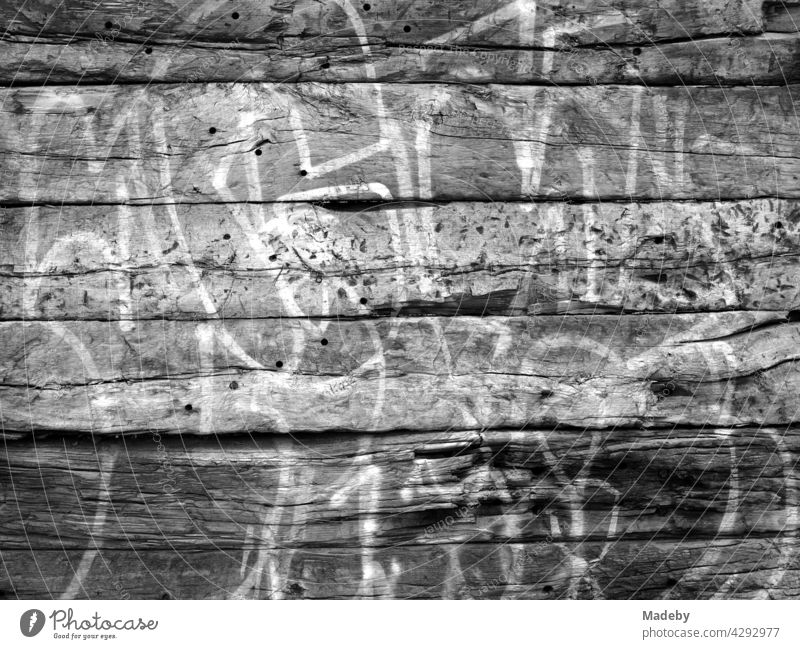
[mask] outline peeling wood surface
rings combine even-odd
[[[5,183],[0,188],[0,201],[46,203],[179,203],[261,201],[451,199],[487,200],[552,199],[705,199],[800,196],[800,146],[796,137],[798,104],[796,86],[756,88],[586,86],[545,88],[524,86],[321,84],[204,84],[8,89],[0,92],[5,129],[0,138]]]

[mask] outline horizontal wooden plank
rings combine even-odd
[[[0,319],[92,319],[334,317],[416,314],[498,315],[744,310],[792,310],[800,307],[797,255],[800,251],[800,209],[794,200],[752,200],[737,202],[590,203],[583,204],[468,203],[331,207],[310,204],[158,206],[75,206],[2,209],[0,217]]]
[[[225,549],[234,554],[270,546],[292,549],[359,548],[485,543],[538,543],[542,546],[567,542],[683,539],[772,538],[798,531],[797,466],[800,438],[796,432],[763,428],[737,430],[708,428],[668,431],[498,431],[413,434],[237,437],[211,441],[196,438],[170,439],[155,435],[123,440],[41,439],[7,443],[0,453],[0,481],[4,503],[0,513],[0,545],[4,549],[81,549],[93,544],[106,549],[173,550]]]
[[[557,426],[582,427],[640,426],[659,427],[702,424],[737,426],[750,425],[783,425],[798,421],[794,390],[800,387],[800,374],[794,360],[753,377],[721,382],[666,382],[662,385],[636,379],[574,378],[562,380],[532,375],[408,375],[384,378],[377,369],[357,381],[347,377],[325,377],[264,370],[233,370],[210,377],[183,379],[155,379],[130,383],[108,383],[46,389],[0,386],[3,411],[0,421],[6,431],[82,431],[97,434],[135,433],[150,430],[173,434],[230,434],[241,432],[361,431],[479,429],[494,427]],[[663,390],[672,398],[658,400]]]
[[[800,595],[796,546],[792,540],[744,540],[553,544],[549,546],[518,544],[467,544],[438,547],[371,548],[361,552],[349,550],[289,550],[274,548],[268,552],[233,555],[225,551],[179,552],[168,549],[146,552],[131,550],[99,550],[90,563],[80,551],[0,551],[0,586],[7,597],[25,599],[75,598],[84,599],[302,599],[308,598],[413,599],[793,599]]]
[[[540,50],[471,48],[422,42],[397,45],[378,38],[365,47],[358,38],[313,38],[313,49],[306,38],[284,39],[279,46],[216,43],[200,44],[194,42],[151,46],[119,41],[109,44],[94,40],[23,38],[0,41],[0,54],[7,63],[0,71],[0,85],[51,84],[237,82],[430,82],[560,84],[734,85],[739,84],[771,85],[800,82],[800,69],[794,64],[800,54],[800,41],[796,34],[766,34],[637,45]]]
[[[4,355],[0,421],[5,431],[84,431],[96,434],[134,433],[149,430],[171,433],[229,434],[245,431],[259,432],[433,430],[566,425],[578,427],[708,425],[732,426],[789,424],[798,421],[793,389],[800,384],[797,345],[800,329],[794,316],[769,312],[690,316],[570,318],[416,318],[353,322],[281,320],[204,323],[6,323],[0,330]]]
[[[782,312],[725,312],[717,314],[628,315],[616,317],[549,316],[519,317],[415,317],[373,320],[301,319],[240,320],[200,323],[192,321],[86,322],[7,322],[0,324],[0,385],[52,389],[102,382],[132,382],[150,379],[186,379],[261,368],[281,371],[287,381],[303,375],[342,379],[352,384],[376,374],[395,378],[409,375],[462,376],[471,374],[526,375],[559,380],[594,378],[647,381],[710,382],[742,378],[799,358],[800,322]]]
[[[4,159],[0,200],[15,203],[172,203],[353,200],[516,200],[524,198],[656,200],[800,196],[800,145],[796,137],[797,87],[653,88],[622,86],[561,87],[373,84],[199,84],[25,88],[0,91],[6,128],[0,135],[0,152]]]
[[[430,40],[476,44],[498,44],[530,46],[577,43],[586,44],[690,38],[707,34],[734,33],[758,33],[764,29],[765,15],[761,0],[666,0],[655,6],[647,0],[631,0],[599,5],[591,0],[537,0],[518,0],[501,4],[487,0],[455,0],[442,5],[421,0],[398,0],[376,3],[354,3],[344,0],[293,0],[269,5],[251,0],[233,4],[220,0],[206,0],[200,4],[158,0],[142,0],[124,5],[115,0],[76,0],[67,7],[55,0],[43,0],[35,5],[18,7],[11,5],[0,6],[0,28],[7,34],[87,36],[103,39],[143,40],[150,43],[164,40],[274,42],[301,35],[310,39],[324,35],[378,37],[399,41]],[[769,4],[769,15],[775,14],[774,2]]]

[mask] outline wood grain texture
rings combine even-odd
[[[377,372],[390,378],[411,375],[461,376],[470,374],[527,375],[558,379],[597,377],[659,381],[708,382],[744,378],[799,357],[800,321],[785,312],[725,312],[717,314],[631,315],[614,316],[450,317],[419,317],[354,320],[321,319],[241,320],[209,322],[179,321],[145,321],[121,323],[61,321],[6,322],[0,325],[0,385],[54,389],[104,382],[133,382],[159,378],[187,379],[260,368],[274,370],[278,359],[295,380],[301,375],[345,378],[350,384]]]
[[[800,389],[800,141],[797,137],[800,4],[757,0],[482,1],[211,0],[37,1],[16,7],[0,2],[0,112],[0,597],[118,598],[800,598],[797,394]]]
[[[235,437],[220,441],[167,439],[156,435],[120,440],[52,438],[31,440],[6,444],[0,456],[4,506],[0,513],[0,543],[4,549],[81,549],[93,543],[107,549],[156,549],[168,542],[174,550],[256,548],[265,543],[287,548],[423,546],[433,544],[518,543],[602,540],[716,539],[796,533],[798,435],[791,429],[707,429],[657,431],[500,431],[365,435]],[[98,526],[96,512],[101,512],[104,522]]]
[[[0,200],[7,202],[66,203],[170,203],[430,199],[517,200],[525,198],[576,199],[707,199],[800,196],[796,86],[757,88],[654,88],[607,86],[541,88],[522,86],[303,84],[204,84],[11,89],[0,92],[6,128],[0,136],[4,182],[0,189]]]
[[[24,38],[0,41],[0,54],[7,63],[0,71],[0,83],[9,85],[52,84],[240,82],[434,82],[544,84],[751,85],[776,85],[800,82],[797,60],[800,55],[800,41],[796,34],[764,34],[637,45],[537,50],[465,47],[422,42],[398,45],[375,39],[365,49],[357,39],[341,37],[315,37],[311,51],[305,38],[284,39],[279,46],[197,42],[149,46],[127,42],[105,43],[95,40]]]
[[[564,313],[703,312],[735,309],[788,311],[800,307],[797,255],[800,250],[800,212],[797,201],[754,200],[733,202],[594,203],[586,204],[463,203],[400,205],[351,205],[348,209],[309,204],[160,206],[73,206],[4,209],[0,214],[0,319],[137,319],[356,317],[383,315],[518,315]]]
[[[500,3],[483,0],[456,0],[442,5],[421,0],[396,0],[371,4],[353,3],[346,1],[285,0],[267,5],[256,0],[243,0],[236,3],[220,0],[205,0],[200,3],[152,0],[123,3],[118,0],[76,0],[67,6],[56,0],[43,0],[26,6],[3,5],[0,9],[0,26],[4,33],[37,36],[63,35],[91,37],[97,34],[152,43],[163,41],[235,41],[275,43],[294,36],[307,37],[309,50],[313,48],[313,38],[327,35],[376,37],[402,42],[428,40],[484,45],[493,44],[537,46],[559,44],[598,44],[687,38],[720,33],[760,33],[772,23],[782,22],[778,3],[763,4],[762,0],[669,0],[655,5],[647,0],[631,0],[599,5],[591,0],[572,1],[566,12],[563,0],[522,0]]]
[[[800,3],[792,2],[786,2],[782,0],[766,1],[763,6],[766,30],[776,32],[795,33],[800,31]]]
[[[407,319],[373,322],[298,321],[243,321],[232,323],[140,323],[122,331],[106,323],[9,323],[0,330],[0,343],[7,353],[0,393],[4,407],[0,417],[4,431],[90,431],[96,434],[134,433],[149,430],[167,433],[232,434],[238,432],[364,431],[516,428],[565,425],[579,427],[705,425],[731,426],[792,424],[797,418],[794,390],[800,383],[796,346],[800,331],[787,313],[731,313],[715,317],[667,316],[644,321],[637,317]]]
[[[377,547],[366,552],[329,549],[286,551],[279,548],[270,552],[269,566],[277,569],[273,577],[261,570],[255,552],[245,559],[220,550],[174,552],[168,549],[145,552],[102,549],[88,574],[75,578],[83,555],[80,551],[1,551],[0,584],[8,598],[51,599],[67,591],[72,598],[111,599],[388,599],[794,599],[800,594],[796,553],[791,540],[734,539],[714,541],[619,542],[611,545],[589,542],[578,544],[586,559],[576,562],[572,543],[544,548],[517,544],[385,549]],[[507,565],[517,566],[517,574],[507,574]],[[365,562],[372,576],[363,578]]]
[[[797,433],[760,428],[751,430],[674,430],[668,435],[636,431],[429,433],[416,435],[237,438],[203,443],[146,436],[135,440],[37,439],[32,454],[30,441],[5,445],[1,464],[3,480],[1,588],[6,596],[140,597],[167,594],[173,597],[649,597],[791,597],[796,595]],[[41,570],[29,569],[34,556]]]

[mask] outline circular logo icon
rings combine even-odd
[[[45,616],[43,612],[37,609],[30,609],[22,614],[20,621],[20,629],[23,635],[27,637],[32,637],[37,635],[43,628],[45,621]]]

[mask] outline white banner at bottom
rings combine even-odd
[[[372,649],[446,646],[459,648],[509,646],[517,648],[586,646],[597,647],[762,647],[767,648],[800,647],[800,603],[793,601],[381,601],[36,601],[0,601],[0,643],[4,647],[123,647],[173,646],[237,648],[253,645],[267,647]]]

